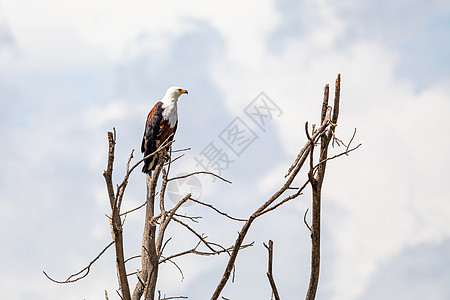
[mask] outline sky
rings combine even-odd
[[[207,155],[214,148],[222,164],[221,175],[232,181],[232,185],[204,176],[194,176],[194,181],[170,187],[169,203],[192,186],[199,188],[199,197],[234,216],[246,218],[281,186],[286,171],[305,142],[304,122],[318,123],[324,84],[329,84],[332,91],[337,73],[342,75],[340,119],[336,134],[341,140],[348,141],[357,127],[354,143],[363,145],[354,153],[329,162],[323,187],[321,271],[317,299],[450,299],[450,257],[450,194],[447,187],[450,176],[450,120],[450,3],[446,1],[303,1],[281,0],[210,2],[194,1],[0,0],[0,212],[0,289],[6,299],[104,299],[105,289],[113,300],[118,286],[112,248],[96,263],[87,278],[69,285],[57,285],[44,277],[42,270],[59,281],[85,267],[111,240],[108,218],[109,204],[102,172],[106,166],[107,132],[114,127],[117,132],[115,183],[120,183],[131,149],[137,162],[146,114],[169,86],[178,85],[190,91],[178,100],[179,124],[174,148],[192,148],[171,167],[173,176],[213,166]],[[301,299],[306,293],[309,278],[310,238],[302,216],[311,203],[310,189],[298,198],[256,221],[245,240],[255,244],[239,253],[234,283],[229,282],[221,295],[231,299],[271,299],[266,273],[267,254],[262,242],[274,241],[274,276],[282,299]],[[172,264],[162,265],[158,288],[168,296],[187,296],[191,299],[209,299],[225,269],[226,257],[185,257],[176,261],[183,274]],[[213,240],[232,246],[241,225],[194,204],[183,206],[182,213],[204,216],[196,228]],[[125,225],[125,253],[129,257],[140,253],[143,211],[128,216]],[[145,200],[145,176],[139,172],[132,173],[122,209],[139,206]],[[169,229],[168,253],[194,246],[197,240],[175,224]],[[250,113],[261,102],[271,109],[263,124]],[[231,141],[227,133],[238,125],[248,133],[242,142]],[[126,266],[131,273],[140,267],[136,259]],[[296,181],[299,186],[306,178],[303,172]],[[336,147],[330,153],[337,154],[343,149]],[[133,287],[137,279],[129,278]]]

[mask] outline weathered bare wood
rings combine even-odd
[[[309,155],[310,150],[315,142],[315,141],[327,128],[331,119],[331,107],[328,107],[326,111],[325,118],[321,125],[314,133],[311,138],[300,151],[296,159],[289,169],[288,174],[288,178],[281,188],[277,191],[249,217],[239,233],[234,245],[234,247],[224,271],[223,275],[212,296],[211,299],[214,300],[218,299],[221,293],[229,279],[232,271],[239,251],[246,235],[254,220],[258,217],[270,211],[269,207],[287,190],[289,190],[292,183],[296,177]],[[301,194],[302,188],[293,195],[296,197],[291,196],[287,197],[290,201]],[[303,188],[307,186],[304,184]]]
[[[275,282],[273,275],[273,242],[274,241],[270,240],[269,241],[268,247],[265,243],[264,245],[268,251],[268,270],[266,274],[267,276],[272,289],[273,296],[274,296],[276,300],[280,300],[280,298]]]
[[[145,222],[144,229],[141,254],[142,260],[142,268],[138,276],[143,280],[138,282],[132,296],[132,300],[137,300],[141,298],[145,291],[144,299],[149,299],[153,300],[155,294],[158,268],[158,262],[156,248],[156,223],[154,222],[155,212],[155,198],[157,181],[163,165],[164,161],[159,161],[152,175],[147,174],[146,178],[147,192],[147,198]]]
[[[109,148],[107,168],[103,173],[106,183],[110,202],[111,210],[112,211],[110,221],[112,237],[113,237],[116,253],[116,265],[120,289],[122,294],[122,299],[126,300],[130,300],[131,298],[127,276],[125,264],[123,242],[123,233],[122,224],[120,216],[120,208],[118,205],[118,198],[115,194],[112,179],[112,175],[114,159],[115,143],[115,136],[112,132],[108,132],[108,136]]]
[[[172,160],[168,159],[167,170],[163,169],[166,161],[165,154],[159,153],[155,153],[158,157],[158,163],[151,177],[147,175],[147,191],[146,212],[145,222],[141,254],[142,264],[142,269],[136,273],[139,279],[132,296],[132,300],[137,300],[144,296],[144,299],[154,299],[155,295],[159,268],[158,265],[164,249],[164,236],[167,228],[177,211],[186,201],[190,199],[191,195],[189,194],[184,197],[171,209],[166,209],[164,201],[166,188],[169,181],[176,180],[199,174],[208,174],[219,178],[226,182],[231,182],[211,172],[196,172],[181,176],[172,178],[168,178]],[[162,184],[160,190],[159,205],[160,214],[156,215],[155,211],[156,207],[155,199],[157,182],[161,172],[163,173],[162,180]],[[211,248],[212,253],[223,253],[224,251],[217,251]],[[210,247],[210,242],[205,241],[207,246]],[[194,252],[200,255],[201,252]],[[160,150],[164,148],[159,147]],[[159,223],[159,229],[157,229]]]
[[[60,284],[71,283],[75,282],[84,278],[88,275],[90,271],[93,264],[105,253],[108,248],[114,244],[114,241],[112,241],[92,260],[90,262],[87,266],[78,272],[70,275],[67,279],[63,281],[59,281],[54,279],[51,277],[44,271],[43,272],[46,277],[53,282]],[[80,274],[85,273],[82,275]]]
[[[314,176],[313,152],[310,153],[310,169],[308,175],[312,188],[312,215],[311,238],[312,245],[311,252],[311,269],[309,285],[306,296],[306,300],[311,300],[315,299],[319,280],[320,268],[320,244],[321,222],[321,194],[322,186],[325,175],[326,165],[328,153],[328,147],[330,142],[334,135],[334,131],[336,127],[339,113],[340,95],[340,74],[338,74],[336,81],[333,114],[330,127],[328,133],[321,134],[321,139],[319,159],[320,164],[317,167],[316,175]],[[323,112],[324,108],[328,103],[329,87],[327,84],[324,89],[324,97],[321,117],[322,119],[324,114]]]
[[[172,219],[177,210],[191,197],[190,193],[184,197],[169,211],[164,214],[164,217],[161,217],[161,221],[159,229],[158,238],[157,237],[156,247],[158,255],[158,261],[161,254],[162,249],[161,249],[164,238],[164,235],[168,225]]]

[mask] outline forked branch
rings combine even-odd
[[[112,132],[108,132],[109,149],[108,156],[107,168],[103,173],[106,183],[110,202],[111,210],[112,211],[110,220],[111,230],[116,252],[116,265],[118,276],[120,289],[122,293],[121,297],[125,300],[130,300],[131,298],[125,264],[123,241],[123,234],[122,223],[120,215],[120,210],[121,200],[123,196],[123,190],[125,189],[126,183],[123,184],[122,192],[119,188],[116,195],[114,192],[112,177],[116,139],[115,130],[114,131],[114,135]],[[132,157],[131,153],[127,166],[129,166]]]
[[[321,134],[325,132],[331,120],[331,112],[332,108],[328,107],[325,112],[325,118],[319,128],[314,133],[305,145],[300,151],[294,162],[289,169],[286,175],[287,179],[281,188],[277,191],[265,202],[249,217],[239,233],[235,243],[234,248],[229,259],[226,267],[221,279],[214,292],[211,298],[213,300],[217,300],[229,279],[239,251],[244,239],[254,220],[266,213],[273,210],[273,209],[268,208],[277,201],[284,192],[291,189],[291,185],[308,157],[310,150],[314,145]],[[295,193],[290,195],[280,202],[282,204],[299,196],[306,185],[304,185]]]
[[[269,239],[269,243],[268,247],[265,243],[264,245],[268,251],[268,270],[266,275],[267,275],[270,285],[271,285],[272,293],[276,300],[280,300],[280,298],[275,282],[273,275],[273,266],[272,268],[273,262],[273,241]]]
[[[320,143],[319,163],[316,170],[313,160],[314,160],[313,153],[310,154],[310,168],[308,176],[312,189],[312,224],[310,228],[312,245],[311,254],[311,271],[309,285],[306,296],[306,300],[314,300],[315,298],[319,280],[320,262],[320,250],[321,216],[321,190],[325,174],[328,152],[328,147],[330,142],[334,136],[334,132],[337,125],[340,101],[340,74],[338,74],[336,81],[333,114],[330,126],[328,132],[321,134]],[[324,95],[322,107],[321,119],[324,119],[324,115],[326,115],[325,109],[328,105],[329,93],[329,87],[327,84],[324,89]],[[304,216],[305,224],[307,224],[306,219]]]

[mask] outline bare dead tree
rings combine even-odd
[[[310,134],[307,121],[305,127],[307,141],[286,173],[284,184],[269,198],[265,201],[247,218],[236,218],[209,203],[193,199],[190,194],[181,197],[175,205],[168,207],[164,197],[169,182],[201,174],[213,176],[227,183],[231,182],[213,173],[204,171],[190,173],[182,176],[170,177],[171,164],[182,156],[172,159],[172,141],[167,140],[153,153],[140,160],[131,166],[134,150],[130,154],[126,166],[126,171],[122,182],[114,188],[113,173],[116,138],[116,131],[108,132],[108,154],[107,167],[103,174],[106,184],[111,211],[109,218],[111,230],[112,240],[87,266],[80,271],[71,275],[65,281],[58,281],[45,274],[51,280],[57,283],[71,283],[86,277],[94,263],[114,244],[115,248],[116,265],[119,287],[118,293],[122,300],[138,300],[142,298],[147,300],[162,299],[185,299],[187,296],[161,297],[161,291],[157,291],[157,282],[160,264],[168,262],[173,263],[183,276],[183,272],[174,260],[186,255],[212,256],[227,253],[229,257],[223,274],[211,297],[214,300],[219,298],[235,267],[235,262],[240,250],[252,246],[253,242],[244,244],[245,237],[255,220],[300,196],[309,184],[312,188],[312,226],[308,225],[305,212],[304,221],[311,233],[312,245],[311,274],[306,299],[315,299],[318,284],[320,261],[320,217],[321,191],[327,162],[357,149],[360,145],[350,149],[356,130],[347,146],[334,135],[339,113],[340,91],[340,74],[336,81],[335,97],[333,107],[328,105],[329,85],[325,86],[324,97],[322,105],[320,126],[316,129],[314,125]],[[205,235],[198,233],[194,226],[189,223],[197,223],[200,216],[178,215],[177,210],[188,201],[192,201],[213,211],[219,215],[234,221],[244,223],[233,245],[226,247],[217,242],[210,241]],[[146,201],[138,207],[122,213],[121,208],[129,177],[140,163],[154,155],[158,156],[158,162],[152,176],[147,175],[146,180],[147,192]],[[141,253],[128,258],[124,255],[123,232],[124,219],[127,215],[144,207],[146,208]],[[198,240],[195,244],[177,253],[164,254],[165,245],[173,238],[164,236],[170,224],[177,224],[186,230],[187,234],[192,234]],[[273,253],[273,242],[270,240],[267,246],[269,257],[267,274],[275,299],[280,299],[272,273]],[[309,157],[308,179],[299,187],[291,186]],[[141,259],[141,269],[128,274],[125,266],[131,259]],[[328,149],[331,142],[335,142],[339,147],[342,143],[345,147],[345,151],[328,158]],[[128,276],[136,274],[137,282],[131,294]],[[314,163],[314,150],[320,143],[320,151],[317,164]],[[165,152],[165,148],[171,148],[167,159]],[[157,192],[158,180],[161,176],[159,192]],[[177,151],[185,151],[189,149],[181,149]],[[108,299],[107,291],[104,298]],[[159,193],[159,199],[155,198]]]

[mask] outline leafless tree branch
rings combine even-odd
[[[304,214],[304,215],[303,219],[304,223],[311,233],[312,230],[308,223],[306,219],[308,211],[309,211],[309,208],[307,208]]]
[[[188,151],[192,149],[189,147],[186,148],[179,149],[173,150],[172,149],[172,153],[183,152],[184,151]]]
[[[245,222],[247,220],[245,219],[244,219],[233,217],[224,212],[223,212],[212,205],[198,200],[194,199],[191,198],[190,200],[198,204],[208,207],[212,209],[218,213],[232,220]]]
[[[100,252],[87,266],[78,272],[71,275],[65,280],[63,281],[59,281],[52,278],[44,271],[43,272],[46,277],[50,280],[56,283],[62,284],[75,282],[86,277],[89,274],[91,266],[103,255],[110,246],[114,244],[114,241],[112,241],[101,251]],[[79,277],[75,277],[77,276],[84,272],[86,272],[86,273]]]
[[[162,300],[177,299],[188,299],[188,297],[184,296],[176,296],[168,297],[164,296],[164,298],[161,298],[161,293],[162,292],[158,291],[158,300]]]
[[[338,119],[340,99],[340,74],[338,74],[335,86],[335,94],[332,119],[328,133],[321,134],[320,150],[319,157],[319,163],[314,177],[315,170],[313,164],[313,156],[311,152],[310,157],[310,169],[308,175],[312,189],[312,215],[311,238],[312,242],[311,259],[311,270],[309,286],[307,291],[306,300],[314,300],[318,285],[320,266],[320,236],[321,202],[321,190],[325,174],[328,151],[328,146],[332,138],[333,138]],[[324,97],[321,118],[323,118],[324,112],[324,107],[328,105],[329,91],[329,87],[327,84],[324,89]]]
[[[276,300],[280,300],[280,297],[276,286],[275,281],[273,277],[272,264],[273,266],[273,241],[269,239],[269,243],[268,247],[265,243],[263,243],[264,245],[268,251],[268,270],[266,274],[268,278],[269,282],[271,286],[272,292]]]
[[[195,235],[203,244],[213,252],[215,251],[215,249],[211,247],[209,242],[207,242],[204,236],[200,234],[187,224],[178,219],[174,217],[173,220],[177,222],[185,227]]]
[[[136,211],[142,208],[146,205],[146,202],[145,202],[139,206],[135,208],[120,214],[120,216],[125,216],[132,212]]]
[[[173,260],[169,259],[165,260],[168,261],[174,265],[178,270],[181,276],[181,280],[184,281],[184,274],[182,270]]]
[[[356,127],[355,129],[351,139],[346,147],[345,151],[344,151],[333,156],[325,159],[321,161],[314,166],[314,170],[316,170],[319,166],[320,165],[330,160],[332,160],[344,155],[347,155],[347,157],[349,153],[352,152],[357,149],[362,145],[361,143],[356,146],[352,148],[350,148],[350,146],[356,134]],[[333,137],[333,141],[335,138],[336,137]]]
[[[179,159],[180,159],[186,155],[184,154],[182,154],[178,156],[177,157],[172,159],[168,162],[167,161],[166,165],[170,163],[172,163]]]
[[[308,156],[313,143],[326,129],[331,119],[331,107],[328,107],[325,113],[325,117],[321,125],[314,133],[311,138],[313,142],[309,141],[307,143],[300,151],[296,159],[289,169],[287,175],[289,176],[283,186],[277,191],[263,204],[249,217],[239,233],[237,238],[231,255],[222,277],[213,294],[211,299],[215,300],[219,298],[221,292],[228,281],[240,248],[249,229],[255,219],[263,214],[265,210],[281,196],[285,191],[289,189]]]
[[[151,177],[148,173],[146,177],[147,181],[147,191],[146,212],[142,246],[142,263],[142,269],[139,274],[141,280],[136,285],[132,296],[132,300],[138,300],[141,298],[145,291],[149,291],[145,297],[151,299],[155,293],[156,287],[157,271],[158,265],[156,247],[156,224],[153,220],[155,213],[154,203],[156,191],[155,191],[158,178],[162,168],[163,161],[161,159],[156,166]],[[151,287],[150,283],[151,280]]]
[[[224,253],[230,253],[234,247],[232,246],[225,249],[215,250],[210,252],[200,251],[197,250],[198,246],[203,242],[199,241],[193,248],[174,254],[171,255],[160,260],[160,264],[172,259],[182,256],[186,255],[191,254],[202,256],[209,256],[218,255]],[[254,242],[251,243],[242,245],[241,248],[242,249],[253,246]]]
[[[211,175],[222,180],[223,181],[228,183],[231,184],[232,182],[214,173],[206,171],[196,171],[198,172],[194,172],[187,174],[175,177],[168,179],[168,181],[176,180],[186,178],[194,175],[201,174],[206,174]]]
[[[178,214],[174,214],[174,216],[182,218],[185,218],[190,220],[195,223],[198,223],[199,222],[198,219],[202,219],[202,217],[200,216],[191,216]],[[189,199],[192,200],[192,199],[193,198]]]
[[[125,260],[125,264],[126,263],[131,260],[138,258],[142,257],[140,256],[142,255],[134,255],[136,256],[129,257],[129,258]]]
[[[112,132],[108,132],[109,149],[107,167],[103,174],[106,182],[112,212],[110,221],[111,229],[111,233],[114,241],[116,253],[116,264],[120,289],[122,292],[123,299],[127,300],[131,299],[124,258],[122,222],[120,216],[120,208],[121,200],[126,183],[123,184],[122,192],[118,192],[117,196],[115,196],[114,191],[112,177],[114,159],[115,143],[116,143],[115,136]],[[131,159],[133,152],[132,152],[128,161],[128,166]]]
[[[161,255],[162,251],[162,249],[161,249],[164,237],[164,234],[168,225],[173,218],[176,212],[191,196],[190,192],[189,194],[188,194],[184,197],[166,214],[162,214],[161,223],[159,228],[159,232],[156,244],[158,256],[158,260]]]
[[[302,186],[303,187],[298,188],[297,192],[289,196],[282,200],[278,203],[272,206],[267,208],[258,215],[259,216],[271,211],[275,210],[275,209],[289,201],[294,199],[301,195],[302,195],[302,191],[305,189],[309,182],[310,181],[306,181]]]

